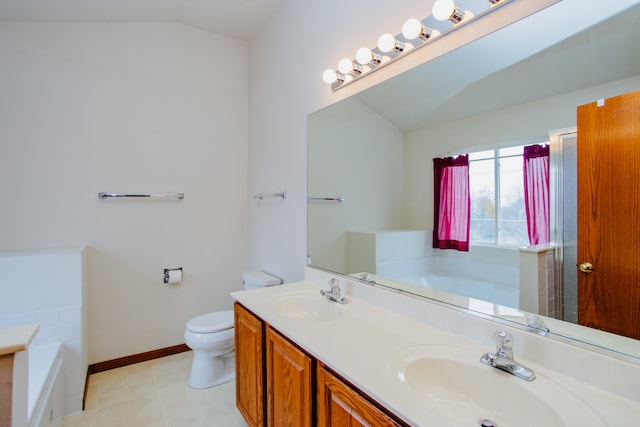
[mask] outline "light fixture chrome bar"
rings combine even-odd
[[[424,28],[416,39],[420,42],[415,44],[411,39],[406,41],[414,47],[410,49],[402,49],[399,53],[395,44],[390,52],[382,52],[379,47],[362,49],[362,60],[355,60],[362,65],[367,65],[360,74],[355,75],[351,73],[346,76],[332,69],[325,70],[323,77],[324,81],[329,84],[332,92],[345,87],[395,62],[400,58],[416,52],[435,43],[453,33],[462,31],[464,35],[459,37],[452,47],[443,51],[437,49],[433,49],[433,56],[427,55],[427,61],[444,54],[464,44],[505,27],[518,20],[540,11],[545,8],[561,1],[562,0],[531,0],[527,1],[507,0],[487,0],[488,5],[486,9],[467,18],[456,16],[460,21],[446,30],[426,37],[428,32]],[[408,39],[401,33],[394,37],[397,42]],[[477,30],[462,30],[469,27],[472,22]],[[366,49],[372,53],[367,54]],[[484,22],[479,24],[480,19]],[[356,57],[360,56],[356,52]]]
[[[343,202],[345,198],[341,197],[308,197],[308,200],[313,201],[335,201],[339,203]]]
[[[184,193],[162,194],[130,194],[112,193],[108,193],[100,192],[97,197],[101,199],[114,198],[152,198],[175,199],[184,199]]]
[[[262,200],[266,197],[280,197],[283,199],[287,198],[286,197],[286,192],[278,192],[280,193],[262,194],[256,194],[251,197],[253,198],[257,198],[261,200]]]

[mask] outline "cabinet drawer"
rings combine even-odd
[[[317,405],[318,427],[351,426],[383,427],[396,426],[404,426],[404,424],[392,418],[353,388],[322,365],[319,365],[317,376]]]

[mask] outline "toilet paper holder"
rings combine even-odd
[[[170,283],[171,276],[172,276],[171,272],[179,272],[177,276],[181,282],[182,278],[182,269],[181,267],[179,268],[171,268],[169,269],[165,268],[164,271],[164,283],[166,284]]]

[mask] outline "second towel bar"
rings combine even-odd
[[[261,200],[262,200],[266,197],[280,197],[284,199],[286,198],[286,192],[279,192],[281,193],[263,194],[256,194],[251,197],[253,198],[257,198]]]
[[[340,203],[344,201],[344,198],[342,197],[308,197],[308,200],[315,201],[335,201]]]

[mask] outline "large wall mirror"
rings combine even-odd
[[[562,313],[552,316],[528,308],[526,293],[520,289],[522,250],[496,245],[473,245],[468,253],[431,249],[433,222],[433,159],[476,150],[552,141],[552,156],[557,155],[558,146],[575,147],[576,107],[640,89],[640,25],[640,2],[630,1],[605,16],[587,16],[579,29],[567,28],[561,16],[555,16],[556,27],[537,28],[546,34],[537,41],[534,15],[310,115],[308,123],[308,265],[450,304],[522,324],[544,325],[554,334],[634,357],[640,357],[640,341],[577,325],[574,313]],[[564,228],[571,229],[571,209],[575,210],[575,186],[570,183],[575,173],[569,171],[565,186],[555,184],[554,216],[565,204],[569,213]],[[553,224],[554,255],[571,253],[576,245],[559,224]],[[565,0],[542,12],[552,17],[562,3],[579,4],[576,0]],[[560,180],[562,165],[552,158],[552,166]],[[554,258],[553,263],[562,271],[562,261]],[[576,270],[569,261],[566,271]]]

